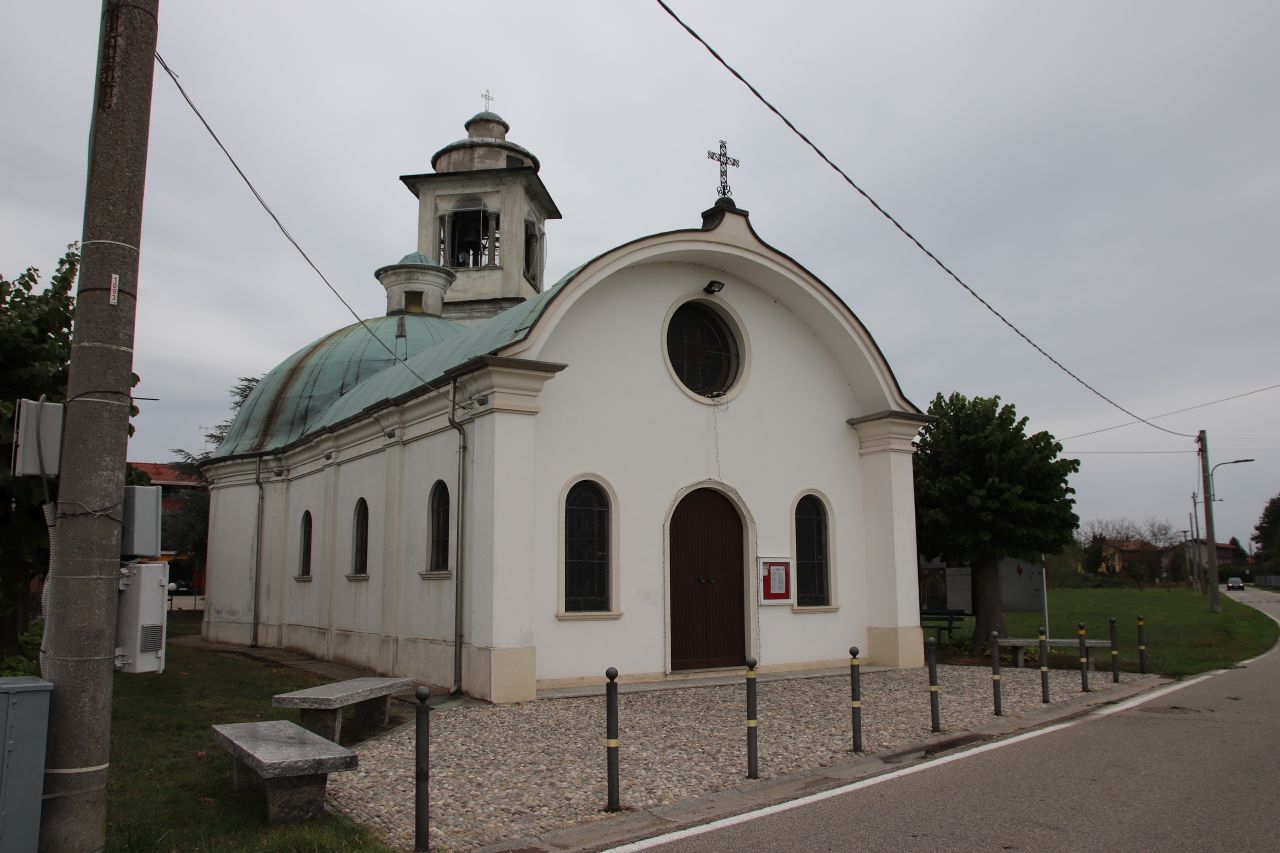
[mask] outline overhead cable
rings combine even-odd
[[[1158,415],[1151,417],[1154,419],[1166,417],[1210,406],[1275,389],[1280,388],[1280,383],[1242,393]],[[1125,423],[1065,437],[1061,441],[1092,435],[1133,425],[1141,421],[1131,421]],[[1272,440],[1268,438],[1262,440]]]
[[[347,310],[381,347],[389,353],[394,361],[403,366],[424,385],[429,383],[419,374],[369,327],[365,320],[358,315],[290,233],[259,192],[212,128],[179,81],[177,75],[167,64],[157,51],[155,55],[161,67],[168,75],[184,99],[262,207],[271,218],[281,232]]]
[[[1187,438],[1195,438],[1193,434],[1180,433],[1151,422],[1119,404],[1088,383],[1051,355],[1016,326],[981,296],[880,205],[776,107],[768,100],[695,31],[686,23],[662,0],[655,1],[691,36],[696,40],[728,71],[750,90],[753,96],[778,117],[781,121],[883,216],[941,269],[1004,324],[1049,361],[1085,388],[1110,405],[1140,422],[1167,433]]]

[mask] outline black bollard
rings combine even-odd
[[[1042,703],[1048,704],[1050,701],[1048,656],[1049,652],[1046,630],[1046,626],[1040,626],[1039,631],[1040,670],[1041,674]]]
[[[747,779],[759,779],[758,768],[757,739],[758,735],[756,674],[755,669],[757,665],[756,659],[749,656],[746,660],[747,671],[746,676],[747,744]]]
[[[1139,670],[1141,674],[1147,674],[1147,647],[1145,643],[1145,623],[1142,615],[1137,615],[1137,621],[1139,656]]]
[[[999,650],[999,635],[997,631],[992,631],[991,638],[992,678],[994,706],[994,716],[1002,716],[1001,674]]]
[[[931,731],[936,733],[941,731],[936,659],[937,639],[931,637],[926,640],[931,718]]]
[[[610,666],[606,671],[607,682],[606,689],[606,719],[607,737],[606,742],[608,789],[607,811],[620,811],[619,754],[619,725],[617,669]]]
[[[1079,623],[1078,628],[1079,650],[1079,661],[1081,676],[1081,688],[1082,692],[1090,692],[1088,681],[1088,668],[1089,664],[1086,641],[1086,629],[1084,623]]]
[[[1112,678],[1114,683],[1119,683],[1120,679],[1118,638],[1116,618],[1112,617],[1109,622],[1111,660]]]
[[[863,750],[862,731],[862,719],[861,696],[859,651],[858,647],[854,646],[849,649],[850,657],[851,711],[852,718],[853,751],[860,754]]]
[[[415,790],[415,851],[428,851],[430,847],[429,824],[429,778],[430,774],[429,747],[430,733],[429,708],[428,701],[431,693],[427,687],[418,687],[414,693],[419,703],[416,712],[416,767]]]

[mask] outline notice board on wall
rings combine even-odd
[[[789,557],[775,558],[762,558],[758,559],[758,600],[760,604],[792,604],[794,599],[794,559]]]

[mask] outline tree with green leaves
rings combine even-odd
[[[54,403],[64,400],[71,343],[74,300],[72,293],[80,261],[76,244],[71,244],[45,288],[40,287],[40,270],[31,266],[11,281],[0,275],[0,447],[12,446],[16,399],[37,399],[42,395]],[[30,618],[31,581],[47,573],[49,533],[41,507],[46,501],[46,486],[52,499],[56,494],[56,480],[45,483],[34,477],[13,478],[7,466],[0,466],[0,652],[11,654],[19,651],[19,637]]]
[[[1251,540],[1255,547],[1255,558],[1257,565],[1273,571],[1280,568],[1280,493],[1267,502],[1256,526]]]
[[[926,557],[966,563],[971,567],[975,618],[974,649],[978,651],[993,630],[1005,634],[1003,605],[999,586],[998,563],[1003,556],[1037,561],[1043,553],[1056,553],[1071,543],[1078,521],[1068,477],[1080,469],[1078,460],[1058,458],[1063,448],[1048,432],[1026,433],[1027,418],[1018,418],[1013,405],[1001,405],[999,397],[969,399],[956,392],[945,398],[938,393],[927,412],[935,419],[921,430],[915,462],[916,517],[919,551]]]

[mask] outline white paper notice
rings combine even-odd
[[[777,595],[785,595],[787,591],[786,586],[786,571],[783,565],[775,565],[769,569],[770,584],[769,593]]]

